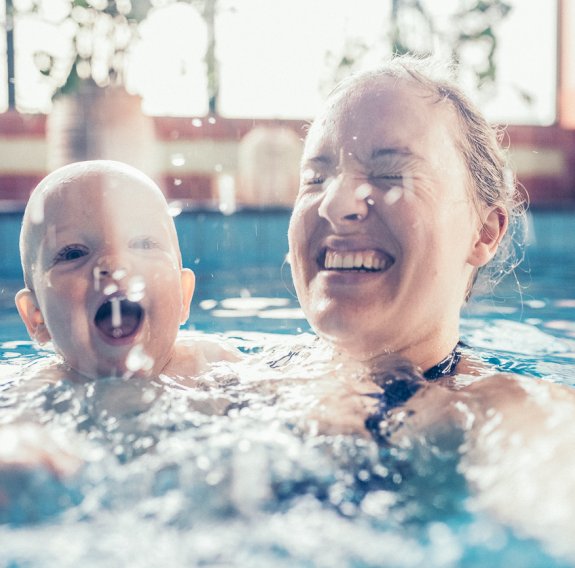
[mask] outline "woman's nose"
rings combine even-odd
[[[369,184],[360,182],[351,175],[342,173],[328,182],[323,198],[318,211],[319,215],[327,220],[333,225],[352,225],[356,223],[361,222],[366,218],[369,212],[369,208],[368,199],[371,193],[371,187]]]

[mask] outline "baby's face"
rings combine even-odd
[[[34,292],[48,332],[56,349],[71,367],[89,377],[113,375],[146,375],[160,373],[170,359],[180,323],[187,318],[193,285],[193,273],[181,270],[177,240],[166,205],[161,196],[155,193],[145,180],[123,174],[107,173],[80,177],[68,185],[49,190],[44,202],[44,219],[38,239],[38,254],[33,273]]]

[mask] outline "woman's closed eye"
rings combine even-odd
[[[57,252],[53,260],[54,264],[62,262],[71,262],[79,259],[89,254],[89,249],[85,245],[77,244],[71,244],[65,246]]]
[[[303,171],[301,175],[301,179],[302,185],[321,185],[326,181],[327,177],[319,172],[310,168]]]
[[[369,176],[369,182],[375,182],[379,181],[384,182],[390,182],[396,184],[402,184],[404,180],[403,174],[373,174]]]

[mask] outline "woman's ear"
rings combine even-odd
[[[187,268],[183,268],[181,272],[182,306],[180,322],[182,324],[186,322],[189,316],[191,302],[195,288],[195,275],[193,271]]]
[[[41,344],[43,344],[51,340],[50,334],[45,324],[43,315],[37,303],[34,293],[30,290],[26,288],[21,290],[16,294],[15,299],[16,306],[19,314],[24,323],[31,338]]]
[[[508,226],[508,213],[501,207],[495,206],[488,210],[486,215],[483,219],[475,242],[468,260],[469,264],[476,267],[481,267],[488,263],[496,253],[500,243],[506,233]]]

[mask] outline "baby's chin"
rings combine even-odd
[[[115,353],[92,353],[80,360],[76,357],[68,358],[62,354],[64,360],[63,365],[66,371],[67,378],[73,379],[89,379],[94,380],[106,378],[149,378],[158,376],[168,364],[171,353],[155,357],[147,353],[144,345],[137,343],[123,353],[118,353],[118,349],[114,349]]]

